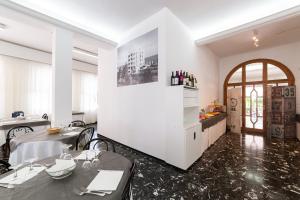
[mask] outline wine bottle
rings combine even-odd
[[[183,74],[181,69],[179,77],[179,85],[183,85]]]
[[[179,83],[179,73],[180,72],[176,71],[176,74],[174,78],[174,85],[178,85]]]
[[[186,87],[187,86],[189,85],[188,78],[189,77],[188,72],[186,72],[185,83]]]
[[[174,84],[175,79],[174,72],[172,70],[171,81],[171,86],[175,85]]]
[[[191,87],[194,87],[195,86],[194,82],[194,78],[192,73],[191,78]]]

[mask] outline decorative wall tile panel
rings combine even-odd
[[[284,125],[278,125],[272,124],[272,137],[280,138],[284,138]]]

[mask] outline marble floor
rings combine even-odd
[[[284,142],[277,140],[266,141],[263,137],[250,135],[245,135],[241,136],[233,133],[228,133],[223,136],[210,148],[205,152],[201,159],[196,162],[188,171],[182,171],[171,166],[159,160],[124,146],[117,144],[116,149],[118,153],[122,154],[131,159],[135,159],[137,163],[137,172],[134,178],[133,189],[133,196],[135,200],[148,200],[152,199],[165,200],[224,199],[236,199],[240,200],[261,199],[292,200],[300,200],[300,143],[295,141],[286,141]]]

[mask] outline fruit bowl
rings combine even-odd
[[[47,128],[48,134],[52,135],[57,134],[59,134],[61,130],[60,128],[49,128],[48,130]]]

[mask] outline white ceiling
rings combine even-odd
[[[29,25],[26,23],[20,22],[10,19],[4,17],[0,15],[0,23],[5,24],[6,28],[0,32],[0,40],[2,40],[22,45],[28,47],[48,52],[52,52],[52,34],[51,30],[43,27],[38,27]],[[92,52],[97,54],[98,48],[100,46],[99,42],[91,38],[78,34],[74,34],[73,39],[73,46]],[[73,58],[78,60],[83,61],[94,64],[97,64],[97,59],[92,57],[80,54],[73,52]]]
[[[300,41],[300,15],[281,20],[270,24],[259,26],[254,29],[258,32],[259,43],[259,47],[255,47],[252,39],[253,35],[253,30],[245,31],[223,39],[211,43],[207,45],[214,53],[220,57],[224,57],[236,54],[254,50],[285,44]]]
[[[111,40],[116,41],[127,31],[135,25],[161,9],[167,7],[190,28],[196,39],[240,25],[292,7],[300,4],[300,0],[253,0],[249,1],[233,0],[151,0],[88,0],[90,1],[76,0],[12,0],[6,2],[14,2],[37,11],[44,14],[62,21],[84,29],[93,33]],[[9,10],[0,14],[0,23],[7,24],[7,29],[0,31],[0,39],[5,40],[50,52],[52,35],[51,29],[36,23],[31,23],[31,20],[23,20],[21,15],[13,19],[9,15]],[[253,47],[248,45],[249,33],[231,38],[209,45],[218,55],[222,56],[232,54],[238,51],[243,51]],[[80,34],[74,34],[74,46],[96,53],[99,46],[104,43]],[[97,60],[93,58],[74,53],[74,58],[92,63],[97,64]],[[266,36],[271,33],[266,29],[262,33],[266,32]],[[228,45],[228,40],[230,44],[236,43],[238,45]],[[294,32],[295,37],[300,32]],[[288,37],[284,40],[288,41]]]
[[[164,7],[169,8],[185,24],[189,27],[195,38],[193,39],[198,39],[242,25],[296,6],[300,4],[300,0],[253,0],[249,1],[237,0],[156,0],[91,0],[87,1],[81,0],[10,0],[19,4],[60,20],[85,29],[108,39],[118,42],[122,34],[135,25]]]

